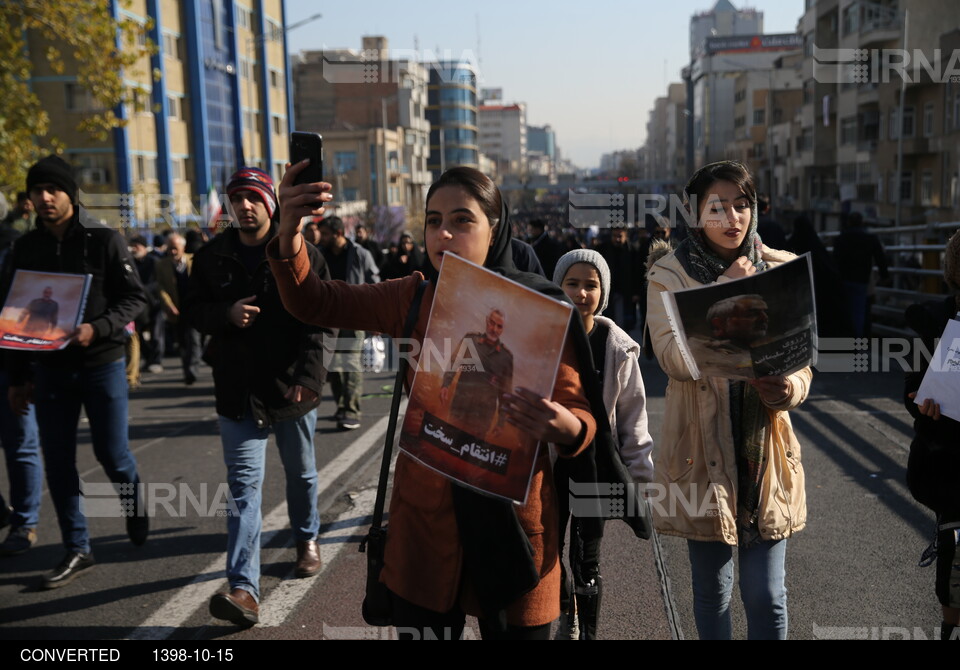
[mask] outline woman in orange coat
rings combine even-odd
[[[540,448],[525,506],[518,506],[481,495],[455,484],[400,452],[397,461],[390,511],[390,529],[381,579],[394,593],[394,623],[401,632],[415,630],[420,637],[459,638],[467,613],[478,617],[484,638],[547,639],[550,623],[559,616],[559,577],[557,504],[548,449]],[[285,307],[304,322],[386,333],[399,338],[422,274],[377,284],[356,285],[320,280],[308,267],[299,228],[302,217],[322,215],[322,205],[331,199],[329,183],[294,184],[305,163],[290,166],[279,188],[281,208],[279,235],[267,249]],[[516,270],[512,264],[509,217],[498,189],[489,178],[472,168],[454,168],[443,174],[427,193],[425,236],[430,280],[411,336],[422,343],[434,293],[434,281],[444,253],[453,253],[560,299],[562,292],[554,285]],[[573,456],[591,444],[596,426],[582,388],[572,344],[568,338],[551,400],[518,388],[504,400],[508,421],[544,443],[552,443],[560,456]],[[570,325],[580,323],[573,311]]]

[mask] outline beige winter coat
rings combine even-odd
[[[686,274],[675,254],[670,253],[655,263],[648,273],[647,322],[654,351],[661,366],[669,376],[662,435],[657,444],[655,480],[660,486],[652,488],[650,500],[657,530],[663,533],[703,541],[720,541],[736,546],[737,469],[732,430],[727,378],[708,377],[693,380],[675,341],[660,293],[701,285]],[[759,524],[761,536],[769,540],[782,539],[803,528],[806,520],[806,506],[800,445],[795,438],[787,411],[801,405],[808,393],[813,373],[809,367],[790,375],[791,393],[784,401],[774,406],[768,406],[772,428],[766,432],[767,465],[761,486]],[[763,247],[763,258],[770,267],[795,258],[791,253]]]

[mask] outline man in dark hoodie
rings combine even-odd
[[[9,400],[14,410],[23,415],[34,402],[47,478],[67,553],[59,565],[44,577],[43,588],[62,587],[94,565],[85,514],[81,507],[81,482],[76,466],[77,435],[81,404],[86,411],[95,455],[120,493],[122,510],[127,513],[127,535],[136,546],[145,543],[148,533],[148,519],[138,500],[139,476],[128,442],[128,393],[124,359],[125,325],[135,319],[146,306],[145,294],[126,243],[118,233],[94,220],[78,202],[78,190],[71,166],[58,156],[48,156],[29,168],[26,187],[37,213],[35,228],[22,236],[12,248],[3,295],[7,295],[13,271],[20,269],[57,273],[92,275],[80,325],[72,333],[70,346],[60,351],[36,355],[31,379],[31,353],[10,351],[8,370],[10,377]]]
[[[259,621],[261,502],[269,433],[274,434],[286,475],[289,515],[296,544],[296,576],[315,576],[321,567],[318,544],[319,517],[316,505],[318,481],[313,440],[319,398],[325,376],[322,329],[299,322],[283,307],[264,250],[277,231],[273,219],[278,206],[271,176],[256,168],[246,167],[235,172],[226,187],[235,224],[204,245],[194,256],[181,317],[211,338],[203,358],[213,369],[216,405],[228,483],[235,508],[227,518],[227,574],[230,591],[213,595],[209,605],[212,616],[246,627]],[[324,278],[330,278],[320,253],[310,245],[310,268]]]

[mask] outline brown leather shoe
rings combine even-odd
[[[234,588],[228,593],[218,593],[212,597],[209,606],[210,614],[215,618],[228,621],[243,627],[249,627],[259,622],[259,605],[252,595],[248,591],[238,588]]]
[[[315,540],[297,542],[297,560],[295,573],[297,577],[310,577],[316,575],[320,569],[322,564],[320,556],[318,544]]]

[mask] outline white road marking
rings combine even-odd
[[[213,595],[227,586],[223,573],[227,557],[225,551],[202,569],[192,582],[179,589],[130,635],[129,639],[153,640],[166,639],[185,623],[199,608],[205,608]],[[384,416],[354,441],[351,445],[332,460],[318,474],[318,488],[322,491],[344,474],[378,442],[382,440],[390,417]],[[275,598],[272,592],[264,601],[264,625],[278,626],[299,602],[310,587],[316,583],[316,579],[287,579],[274,591],[279,591]],[[279,531],[286,529],[288,522],[286,501],[279,504],[263,518],[261,545],[267,545]],[[322,573],[346,543],[340,542],[327,545],[321,543]],[[276,560],[275,556],[289,552],[289,547],[280,547],[263,557],[263,564]],[[356,516],[359,510],[365,509],[359,503],[361,498],[365,499],[366,491],[358,497],[358,504],[349,511],[349,516]],[[336,536],[343,532],[336,521],[330,530]],[[399,411],[402,418],[405,406],[405,399]],[[367,507],[372,510],[372,497]],[[350,534],[361,532],[355,528]]]
[[[362,521],[372,513],[376,495],[376,488],[362,490],[353,501],[353,506],[342,513],[332,525],[319,537],[322,566],[317,576],[313,578],[299,579],[289,576],[270,592],[266,600],[262,603],[260,625],[264,627],[279,627],[299,604],[315,583],[326,571],[342,550],[348,546],[355,549],[356,545],[348,541],[352,538],[365,535],[367,527]]]

